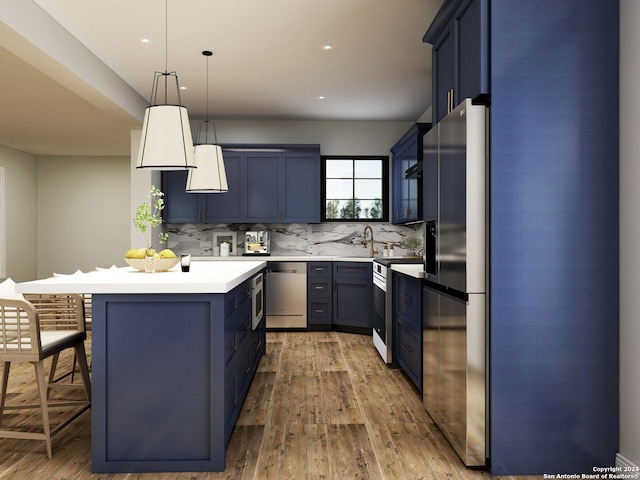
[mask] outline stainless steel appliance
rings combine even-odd
[[[423,261],[419,258],[407,258],[399,257],[393,258],[375,257],[373,263],[373,287],[374,307],[373,330],[373,343],[385,363],[389,364],[393,362],[393,333],[392,329],[393,309],[393,288],[392,273],[390,266],[393,264],[421,263]]]
[[[488,457],[487,350],[486,266],[487,262],[486,219],[487,118],[488,109],[467,99],[425,135],[423,140],[423,183],[425,190],[424,266],[427,277],[423,290],[423,400],[425,407],[467,466],[485,466]]]
[[[251,279],[252,314],[252,329],[255,330],[258,326],[264,315],[264,289],[263,274],[259,273]]]
[[[268,262],[266,278],[266,328],[271,329],[277,328],[282,329],[298,329],[307,327],[307,266],[306,262]]]
[[[247,256],[252,255],[270,255],[270,232],[266,231],[247,231],[245,234],[245,250],[243,254]]]

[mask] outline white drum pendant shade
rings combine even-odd
[[[201,144],[195,146],[195,156],[198,168],[189,171],[187,180],[186,191],[193,193],[223,193],[228,191],[228,186],[221,146],[210,144]]]
[[[145,111],[141,141],[137,161],[137,168],[142,168],[162,170],[180,170],[197,168],[187,108],[179,105],[150,105]]]

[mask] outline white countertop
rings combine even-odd
[[[159,294],[182,293],[226,293],[267,266],[265,261],[252,258],[251,261],[219,262],[191,262],[190,272],[182,272],[179,264],[167,271],[148,274],[129,267],[108,269],[53,277],[45,279],[15,284],[17,293],[80,293],[103,294]]]
[[[424,270],[424,264],[391,264],[391,270],[407,275],[412,277],[421,279],[426,278],[426,274]]]
[[[366,257],[347,257],[324,255],[289,255],[249,256],[239,256],[192,256],[192,261],[254,261],[258,260],[270,262],[283,261],[303,261],[307,262],[318,261],[335,261],[358,262],[372,262],[374,258]]]

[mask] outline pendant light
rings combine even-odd
[[[165,16],[165,72],[155,72],[149,106],[145,111],[142,133],[136,168],[162,170],[174,170],[193,169],[197,166],[194,152],[191,131],[187,110],[181,103],[179,83],[176,72],[168,72],[167,64],[168,50],[168,4],[165,0]],[[175,82],[175,103],[171,104],[168,92]]]
[[[186,187],[186,191],[190,193],[223,193],[228,191],[228,186],[221,147],[217,143],[217,137],[215,127],[215,123],[209,121],[209,58],[213,52],[205,50],[201,53],[207,58],[206,93],[207,97],[206,110],[206,120],[199,123],[196,136],[195,155],[198,168],[194,170],[189,170]],[[211,128],[213,135],[213,143],[209,143],[209,131]]]

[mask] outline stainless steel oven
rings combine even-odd
[[[375,346],[385,363],[391,363],[392,359],[392,350],[391,337],[390,333],[391,325],[387,325],[387,317],[386,306],[388,302],[386,297],[387,293],[386,277],[387,275],[387,267],[373,260],[373,289],[374,307],[373,330],[373,341]]]
[[[252,329],[255,330],[258,326],[264,315],[264,291],[263,287],[264,285],[263,280],[264,278],[261,272],[252,278],[251,283],[252,311]]]

